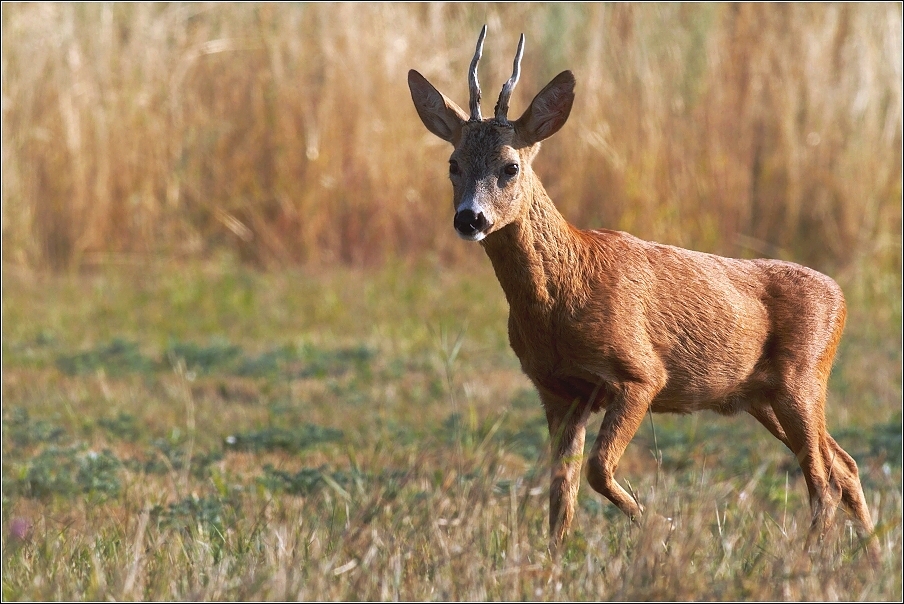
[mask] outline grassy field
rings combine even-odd
[[[635,528],[584,483],[573,534],[560,561],[546,553],[546,428],[542,410],[505,339],[505,302],[486,261],[476,253],[471,271],[445,271],[440,266],[398,264],[367,272],[353,270],[254,272],[229,261],[175,265],[109,266],[87,273],[54,276],[7,267],[3,274],[2,339],[2,596],[4,600],[211,600],[215,599],[430,600],[899,600],[902,596],[901,275],[860,271],[837,275],[849,298],[849,323],[830,385],[829,430],[858,461],[883,552],[880,566],[869,566],[844,514],[819,553],[802,553],[808,518],[805,486],[792,455],[748,417],[658,416],[643,424],[617,474],[650,509],[677,520],[671,535],[646,524]]]

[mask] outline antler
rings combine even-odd
[[[525,38],[523,33],[521,34],[518,47],[513,65],[513,73],[510,79],[505,83],[500,94],[495,110],[495,116],[496,120],[504,123],[508,123],[507,114],[509,107],[509,102],[512,92],[520,77],[520,65],[523,54],[523,50]]]
[[[477,76],[477,66],[482,54],[484,40],[488,27],[484,25],[479,36],[475,53],[471,63],[469,71],[470,109],[470,120],[481,121],[482,117],[480,107],[481,93]]]

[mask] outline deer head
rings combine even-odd
[[[493,118],[482,118],[480,104],[481,96],[477,74],[477,65],[481,56],[486,29],[485,25],[481,32],[469,73],[470,103],[470,117],[453,101],[440,92],[415,70],[409,70],[408,82],[414,104],[421,120],[429,131],[453,145],[454,149],[449,161],[449,175],[453,186],[454,228],[460,237],[467,240],[478,241],[518,220],[526,213],[530,192],[539,182],[531,168],[531,163],[539,148],[540,142],[556,133],[565,123],[570,113],[574,97],[575,79],[571,71],[564,71],[554,78],[533,100],[522,116],[513,122],[507,118],[510,96],[519,79],[524,40],[522,33],[514,62],[512,76],[502,88]]]

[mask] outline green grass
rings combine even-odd
[[[3,600],[187,599],[642,600],[897,600],[902,596],[901,317],[900,279],[860,272],[840,277],[849,299],[849,325],[832,378],[827,413],[831,432],[857,460],[882,547],[881,565],[870,568],[843,514],[821,551],[806,556],[802,550],[809,517],[805,486],[792,455],[748,417],[661,416],[645,421],[619,467],[619,475],[652,511],[677,520],[671,535],[645,523],[636,528],[584,483],[571,539],[560,561],[546,552],[547,481],[545,420],[538,399],[506,343],[506,304],[488,265],[453,274],[432,266],[397,265],[374,271],[260,273],[225,264],[109,268],[90,274],[54,276],[6,270],[3,283],[2,590]]]

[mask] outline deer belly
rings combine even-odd
[[[761,363],[765,338],[752,337],[748,334],[743,338],[729,338],[721,340],[718,344],[714,341],[673,349],[664,354],[663,363],[667,373],[666,385],[655,399],[653,406],[653,411],[682,412],[691,412],[703,409],[708,409],[727,414],[735,413],[746,408],[748,395],[758,388],[757,384],[763,380]]]

